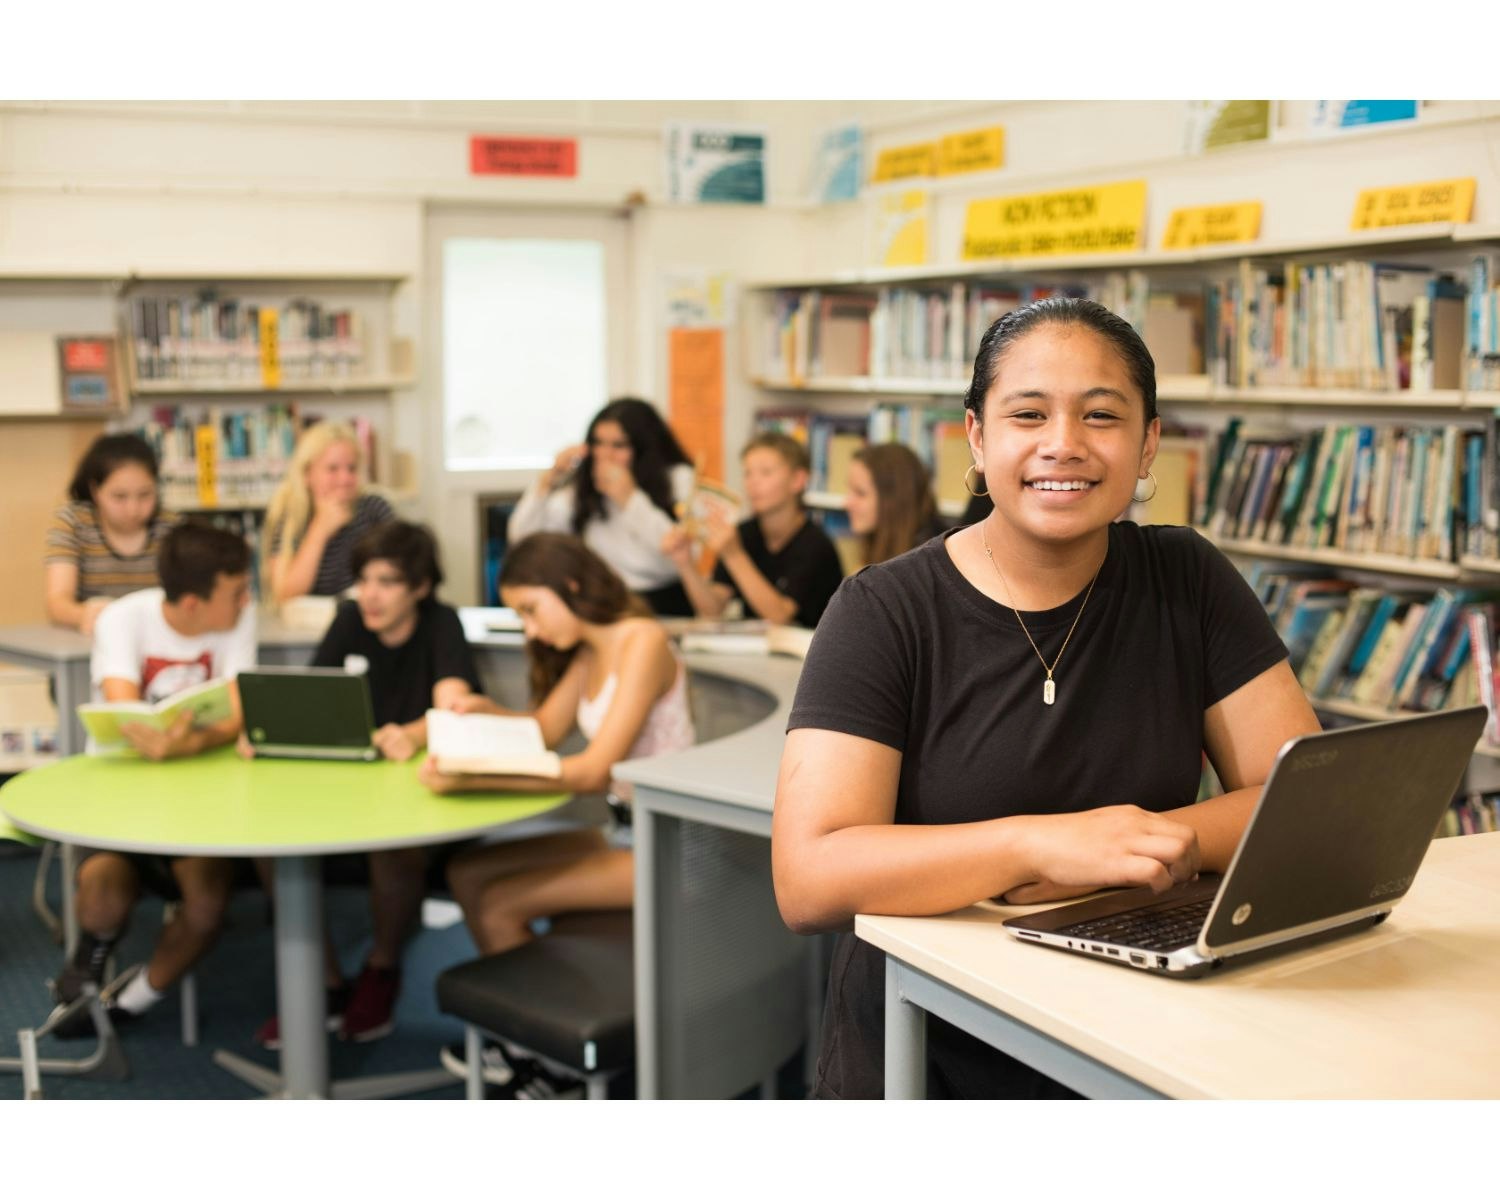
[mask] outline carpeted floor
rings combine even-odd
[[[212,1063],[213,1050],[224,1048],[275,1068],[278,1056],[256,1046],[252,1034],[274,1009],[274,969],[269,910],[264,893],[254,887],[236,891],[223,938],[198,970],[200,1042],[194,1049],[180,1043],[180,1002],[175,991],[123,1034],[132,1078],[116,1084],[51,1076],[43,1081],[49,1099],[150,1098],[253,1098],[257,1093]],[[330,1037],[330,1067],[334,1078],[436,1067],[441,1046],[462,1039],[462,1025],[436,1011],[434,979],[443,969],[475,955],[468,933],[461,924],[443,930],[422,929],[407,949],[396,1031],[381,1041],[359,1047]],[[29,897],[36,868],[36,853],[0,843],[0,1058],[17,1056],[15,1029],[40,1023],[52,1006],[44,981],[58,970],[62,953],[32,911]],[[367,946],[369,925],[365,893],[357,887],[332,886],[325,893],[332,934],[346,972],[357,972]],[[143,898],[115,960],[118,969],[147,958],[161,922],[161,902]],[[44,1057],[84,1057],[92,1050],[93,1041],[61,1042],[48,1038],[40,1045]],[[0,1099],[20,1098],[20,1075],[0,1073]],[[422,1098],[461,1099],[462,1087],[456,1079],[451,1085]],[[58,870],[53,866],[48,890],[55,911],[58,899]]]

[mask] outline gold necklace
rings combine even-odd
[[[1056,688],[1053,674],[1090,598],[1092,590],[1103,564],[1103,560],[1091,580],[1083,601],[1057,655],[1049,666],[1024,623],[1019,611],[1013,603],[1009,604],[1032,648],[1044,668],[1047,677],[1043,689],[1043,704],[1050,705],[1055,703]],[[994,559],[986,535],[987,520],[980,522],[982,544],[986,554],[1009,598],[1013,599],[1013,593]]]

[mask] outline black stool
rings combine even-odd
[[[585,1078],[588,1099],[606,1099],[609,1078],[633,1065],[635,1048],[635,1002],[633,980],[633,912],[627,911],[572,913],[553,919],[549,933],[515,950],[470,961],[441,973],[436,982],[439,1009],[466,1023],[467,1099],[482,1099],[479,1053],[481,1031],[515,1044]]]

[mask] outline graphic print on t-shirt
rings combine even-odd
[[[211,652],[205,650],[196,659],[184,660],[147,656],[142,670],[141,687],[142,700],[154,703],[213,678]]]

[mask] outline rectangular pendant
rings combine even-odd
[[[1044,703],[1048,705],[1053,705],[1055,701],[1055,682],[1050,678],[1045,681],[1044,686],[1043,695]]]

